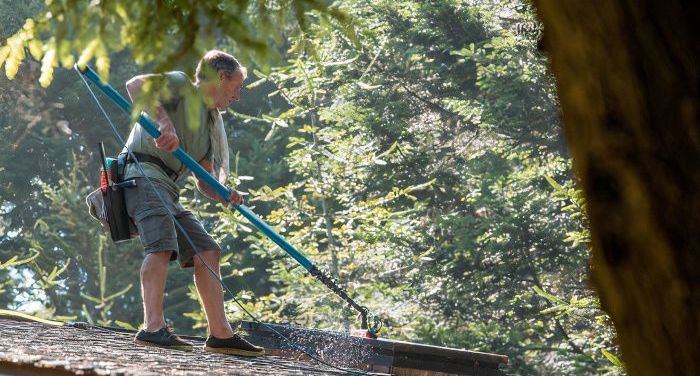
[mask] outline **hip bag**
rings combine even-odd
[[[102,166],[100,177],[100,187],[87,196],[86,201],[90,214],[101,222],[103,226],[109,231],[111,239],[116,243],[131,239],[138,234],[135,227],[127,213],[124,195],[124,188],[136,186],[136,182],[132,179],[128,180],[123,180],[123,175],[126,164],[126,155],[119,155],[118,158],[105,158],[103,142],[100,142],[100,151]]]

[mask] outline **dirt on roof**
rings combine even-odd
[[[269,355],[256,358],[250,358],[208,353],[203,350],[203,339],[187,339],[195,345],[194,352],[187,352],[135,345],[133,341],[134,334],[117,332],[97,327],[90,327],[83,329],[0,317],[0,373],[14,375],[68,375],[72,374],[91,375],[249,375],[336,375],[347,373],[322,365],[300,360],[291,360]]]

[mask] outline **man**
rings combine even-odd
[[[182,268],[194,267],[194,279],[208,323],[209,334],[204,347],[206,351],[247,356],[258,356],[264,354],[264,348],[254,346],[235,334],[226,317],[223,302],[223,291],[220,283],[206,267],[205,262],[220,276],[219,263],[221,248],[203,227],[199,220],[179,204],[179,185],[189,170],[170,153],[180,146],[207,171],[214,173],[214,160],[221,164],[216,176],[224,184],[228,167],[228,151],[220,112],[240,98],[242,84],[246,77],[246,70],[232,55],[214,50],[206,53],[197,66],[195,83],[191,82],[183,72],[170,72],[163,75],[143,75],[132,78],[126,85],[130,98],[135,100],[146,82],[156,85],[165,84],[170,94],[152,112],[162,134],[156,140],[137,124],[133,127],[126,145],[141,163],[141,169],[128,157],[124,179],[136,179],[136,186],[124,189],[127,211],[138,230],[140,239],[145,249],[145,256],[140,270],[141,288],[144,306],[144,327],[135,337],[136,344],[191,351],[193,346],[176,336],[166,325],[163,313],[163,298],[169,261],[177,259]],[[196,185],[199,191],[211,199],[221,201],[210,186],[198,179]],[[193,242],[196,249],[189,243],[174,222],[171,212]],[[243,201],[240,194],[233,189],[228,201],[239,204]],[[153,187],[145,178],[153,181]]]

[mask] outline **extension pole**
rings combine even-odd
[[[228,202],[232,191],[222,184],[211,175],[179,146],[173,154],[199,178],[209,184],[224,201],[231,204],[235,210],[239,211],[246,219],[299,263],[313,276],[322,282],[361,314],[362,320],[362,329],[368,329],[368,318],[369,312],[367,308],[356,303],[336,282],[331,276],[319,269],[304,255],[275,231],[254,213],[244,205],[239,205]],[[126,99],[107,83],[102,80],[94,70],[87,65],[82,69],[76,65],[77,70],[96,85],[102,92],[116,103],[126,114],[131,114],[132,106]],[[154,138],[158,138],[161,134],[156,125],[145,112],[141,112],[138,119],[138,124],[142,127]],[[374,327],[378,325],[375,318]]]

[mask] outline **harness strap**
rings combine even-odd
[[[160,158],[153,156],[149,154],[137,152],[131,152],[138,160],[138,162],[145,162],[154,164],[161,168],[173,181],[176,181],[178,177],[177,173],[166,165]],[[127,153],[121,153],[118,158],[126,157],[125,161],[127,164],[132,163],[137,163],[137,161],[133,159],[131,155],[127,155]]]

